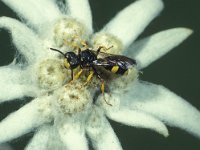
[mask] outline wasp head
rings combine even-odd
[[[68,69],[74,69],[79,66],[80,62],[78,55],[77,55],[73,52],[69,52],[63,53],[63,52],[59,50],[54,48],[50,48],[50,50],[56,51],[63,55],[64,57],[64,66]]]
[[[66,52],[64,56],[65,56],[64,64],[66,68],[74,69],[79,66],[80,63],[78,55],[77,55],[73,52],[67,52],[67,54]]]

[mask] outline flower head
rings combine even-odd
[[[4,3],[10,7],[22,18],[23,22],[7,17],[0,17],[0,28],[5,28],[11,33],[13,41],[18,51],[25,59],[25,61],[16,61],[16,57],[11,64],[0,68],[0,75],[1,79],[0,86],[0,103],[27,96],[33,97],[33,100],[1,121],[0,126],[0,142],[6,142],[16,138],[37,128],[34,136],[26,148],[28,150],[41,149],[88,149],[88,145],[87,136],[95,149],[113,149],[117,150],[122,148],[120,143],[106,117],[112,120],[131,126],[153,130],[167,137],[168,131],[165,124],[181,128],[200,138],[200,116],[199,111],[180,97],[162,86],[142,81],[139,78],[140,71],[175,47],[188,37],[193,31],[185,28],[176,28],[163,31],[152,35],[144,39],[134,42],[135,40],[145,28],[160,12],[163,8],[163,4],[161,0],[139,0],[129,5],[120,12],[102,29],[95,34],[92,27],[92,18],[89,5],[87,0],[66,0],[66,4],[57,5],[55,1],[45,0],[41,1],[37,0],[21,0],[21,2],[14,0],[3,0]],[[73,51],[77,54],[77,49],[82,52],[86,49],[97,50],[100,46],[107,53],[118,55],[124,55],[136,60],[137,65],[128,70],[128,75],[116,76],[109,72],[98,70],[102,72],[104,78],[95,74],[91,80],[92,74],[88,73],[89,69],[76,67],[71,69],[69,62],[63,62],[64,59],[62,54]],[[106,80],[105,81],[106,88],[104,96],[99,90],[99,84],[102,84],[101,90],[103,91],[102,79]],[[75,80],[69,82],[72,76],[72,70],[75,72]],[[54,47],[60,51],[58,53],[49,49]],[[42,6],[46,7],[45,11]]]

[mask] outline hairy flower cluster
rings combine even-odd
[[[139,0],[131,4],[118,13],[116,16],[99,31],[94,33],[92,25],[92,17],[88,0],[65,0],[65,4],[58,1],[46,0],[1,0],[22,18],[22,22],[12,18],[6,17],[0,17],[0,27],[8,30],[19,53],[25,58],[25,62],[16,62],[17,57],[7,66],[0,66],[0,102],[10,101],[16,99],[20,99],[26,96],[32,96],[33,100],[1,121],[0,126],[0,143],[8,142],[36,129],[33,137],[25,149],[28,150],[50,150],[56,149],[63,150],[68,149],[72,150],[74,149],[85,150],[89,149],[87,138],[91,141],[93,148],[98,150],[105,149],[121,150],[122,147],[111,126],[107,118],[126,125],[142,128],[146,128],[157,132],[166,137],[169,135],[167,128],[165,124],[183,129],[199,138],[200,136],[200,115],[199,111],[183,99],[161,85],[157,85],[142,81],[138,78],[140,70],[146,67],[150,64],[164,55],[183,41],[192,33],[192,30],[185,28],[179,28],[169,29],[152,35],[146,38],[135,42],[136,39],[150,22],[158,15],[163,8],[163,4],[162,0]],[[83,73],[78,77],[71,81],[72,77],[72,71],[65,66],[70,66],[61,53],[66,53],[72,51],[77,54],[77,49],[84,50],[89,48],[95,51],[102,46],[102,51],[116,55],[123,55],[136,60],[137,64],[127,71],[127,75],[117,76],[111,72],[99,69],[102,73],[102,77],[105,81],[105,95],[102,94],[100,88],[102,82],[95,73],[91,81],[85,84],[89,75],[89,70],[84,68]],[[81,68],[78,67],[72,70],[75,76],[79,73]],[[51,48],[59,49],[59,53],[50,49]]]

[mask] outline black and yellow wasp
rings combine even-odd
[[[64,53],[59,50],[54,48],[50,48],[51,50],[56,51],[63,55],[65,59],[64,60],[64,65],[67,69],[71,69],[71,75],[72,81],[75,77],[77,79],[82,73],[84,68],[85,69],[89,69],[90,73],[87,78],[86,84],[90,81],[94,74],[100,79],[102,83],[101,86],[101,90],[104,95],[104,79],[98,72],[98,67],[102,67],[112,73],[122,75],[126,74],[127,71],[131,68],[137,65],[135,60],[122,55],[115,55],[107,53],[101,52],[101,49],[109,49],[112,47],[108,48],[103,47],[105,46],[101,46],[96,50],[87,47],[86,49],[82,50],[78,46],[78,54],[72,51]],[[74,76],[73,70],[78,67],[79,67],[81,68],[79,72],[75,75]]]

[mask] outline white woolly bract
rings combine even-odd
[[[138,64],[140,69],[144,68],[151,64],[153,62],[160,58],[175,47],[179,45],[181,43],[192,34],[193,31],[191,29],[183,28],[175,28],[173,29],[165,30],[152,35],[144,39],[138,41],[134,43],[130,46],[126,52],[126,55],[133,58],[137,60]]]
[[[2,143],[6,141],[11,140],[20,136],[24,134],[29,132],[35,128],[41,125],[50,121],[51,121],[51,110],[48,109],[50,109],[49,102],[50,99],[48,97],[44,97],[44,99],[40,98],[41,99],[36,99],[29,103],[24,106],[17,111],[11,114],[3,120],[0,123],[0,143]]]
[[[38,31],[41,32],[41,29],[44,30],[40,27],[46,26],[53,21],[58,18],[61,14],[57,7],[53,2],[52,0],[16,0],[2,0],[2,2],[3,2],[11,8],[23,19],[24,19]],[[45,6],[45,10],[44,8]]]
[[[111,126],[103,114],[102,110],[96,107],[95,106],[93,110],[91,113],[86,126],[87,135],[88,135],[90,139],[95,150],[101,150],[107,148],[105,149],[122,150],[121,144],[120,143]]]
[[[21,98],[25,96],[36,96],[38,92],[37,88],[34,85],[30,86],[31,83],[32,85],[30,78],[28,78],[29,76],[28,72],[26,70],[22,70],[22,69],[18,67],[13,65],[8,65],[10,66],[6,66],[0,67],[0,80],[1,78],[0,87],[0,103],[4,102],[5,101],[12,100],[17,98]]]
[[[52,131],[51,132],[52,128],[53,127],[47,126],[46,125],[44,126],[39,129],[38,130],[34,135],[34,136],[26,147],[25,150],[47,150],[47,147],[49,139],[50,134]]]
[[[69,16],[73,16],[71,17],[75,18],[82,23],[83,23],[88,30],[88,31],[91,35],[93,31],[92,24],[92,15],[90,9],[90,8],[88,0],[65,0],[67,5],[68,10]]]
[[[81,124],[77,123],[67,123],[67,122],[65,123],[61,126],[59,126],[58,130],[61,140],[65,146],[67,148],[65,149],[72,150],[77,150],[75,149],[84,150],[88,150],[87,138],[86,140],[84,129]]]
[[[140,128],[145,128],[153,130],[161,134],[166,137],[168,136],[168,131],[165,125],[160,121],[154,117],[145,113],[139,111],[124,109],[123,108],[116,111],[109,111],[106,113],[109,118],[115,121],[119,122],[123,124]]]
[[[117,16],[106,25],[103,30],[105,32],[107,32],[114,35],[120,39],[125,47],[128,47],[138,36],[145,28],[160,12],[163,8],[163,5],[162,0],[138,0],[127,7],[117,14]]]
[[[10,33],[14,44],[19,52],[20,53],[23,55],[28,63],[33,63],[37,61],[39,56],[43,53],[44,55],[42,42],[37,35],[24,24],[19,21],[18,20],[7,17],[0,17],[0,28],[2,28],[6,29]]]
[[[183,129],[200,138],[200,112],[190,104],[183,99],[167,89],[162,86],[144,82],[140,82],[140,83],[135,84],[127,94],[128,96],[123,97],[124,102],[126,102],[126,104],[129,108],[138,110],[143,111],[152,115],[166,123],[172,126],[178,127]]]

